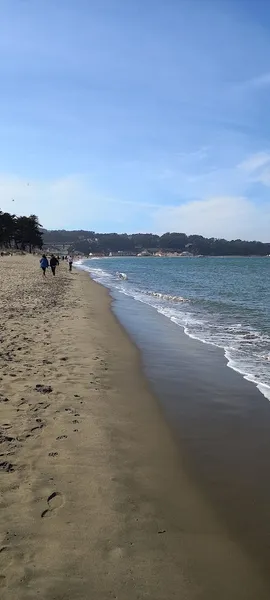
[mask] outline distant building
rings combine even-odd
[[[126,256],[126,257],[131,256],[136,256],[136,253],[131,251],[118,251],[116,252],[111,252],[109,253],[109,257],[113,257]]]
[[[143,257],[152,256],[152,255],[148,250],[144,250],[138,254],[136,255],[139,257]]]

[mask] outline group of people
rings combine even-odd
[[[43,275],[45,278],[47,269],[50,267],[53,275],[54,277],[56,273],[56,268],[59,264],[59,255],[57,258],[53,253],[49,261],[47,257],[44,253],[41,258],[40,261],[40,266],[43,272]],[[69,255],[65,257],[63,255],[62,260],[67,260],[69,267],[69,271],[72,272],[73,258],[71,255]]]

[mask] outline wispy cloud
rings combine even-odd
[[[247,87],[254,88],[259,88],[266,87],[270,85],[270,71],[250,79],[246,81],[243,85]]]
[[[257,153],[251,156],[237,166],[239,169],[247,173],[250,181],[260,183],[266,186],[270,186],[270,153],[264,152],[260,152],[262,153]]]
[[[238,165],[238,168],[242,169],[247,172],[251,173],[266,165],[270,163],[270,153],[266,152],[260,152],[252,155],[246,159]]]
[[[141,202],[109,196],[98,190],[88,176],[77,174],[70,175],[59,179],[45,181],[37,179],[26,180],[12,175],[0,174],[0,210],[11,212],[18,215],[25,214],[38,214],[41,222],[46,227],[55,229],[83,227],[93,229],[102,228],[102,222],[108,222],[107,228],[111,229],[121,227],[125,229],[128,218],[140,215],[143,220],[145,213],[154,211],[160,208],[160,204],[152,202]]]
[[[178,154],[178,158],[183,161],[188,162],[192,161],[192,162],[196,161],[197,162],[202,161],[207,158],[209,153],[210,147],[208,146],[204,146],[194,151],[183,153],[183,152]]]

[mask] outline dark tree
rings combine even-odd
[[[15,215],[12,215],[6,212],[0,211],[0,245],[7,248],[10,248],[14,239],[14,235],[16,226],[16,219]]]
[[[23,216],[17,217],[8,213],[4,213],[0,211],[0,246],[8,248],[14,247],[18,249],[24,250],[28,249],[31,254],[33,248],[42,248],[43,242],[41,228],[37,215],[30,215],[29,217]]]
[[[23,216],[17,218],[16,239],[16,243],[20,245],[21,249],[24,250],[28,247],[30,254],[34,247],[42,248],[42,235],[40,231],[40,226],[37,215],[31,215],[28,217]]]

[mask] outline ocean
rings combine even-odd
[[[239,258],[235,257],[161,258],[114,257],[108,258],[83,260],[78,266],[90,272],[92,278],[112,291],[117,291],[141,303],[147,304],[183,329],[186,335],[203,343],[218,347],[223,350],[229,367],[242,374],[245,379],[253,382],[264,396],[270,400],[270,312],[269,308],[270,292],[270,258],[266,257],[259,258],[255,257]]]

